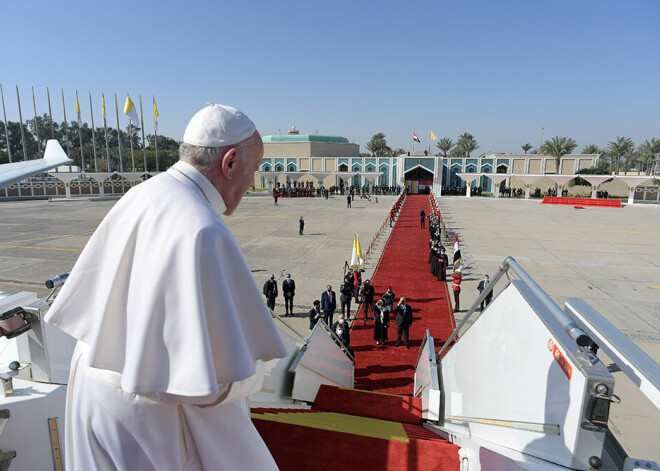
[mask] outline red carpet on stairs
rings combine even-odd
[[[428,243],[430,238],[428,228],[420,229],[420,210],[424,209],[427,216],[430,212],[429,195],[408,195],[371,281],[375,288],[377,301],[390,285],[398,301],[402,296],[413,309],[413,323],[410,329],[410,350],[406,349],[403,343],[398,347],[393,346],[396,340],[397,328],[392,318],[389,329],[389,340],[385,346],[377,346],[373,338],[373,321],[368,321],[366,327],[362,321],[362,312],[353,324],[351,335],[351,344],[356,353],[355,380],[354,388],[359,389],[405,395],[413,395],[414,368],[421,343],[427,328],[435,340],[436,349],[451,334],[454,324],[448,289],[445,282],[438,281],[430,272]]]
[[[422,425],[421,398],[417,397],[368,392],[355,389],[348,389],[322,384],[313,405],[314,409],[330,411],[397,422]]]

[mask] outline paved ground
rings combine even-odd
[[[456,314],[457,322],[463,317],[478,295],[476,288],[479,280],[487,273],[492,277],[505,257],[511,254],[561,308],[566,297],[578,297],[586,300],[654,359],[660,363],[660,206],[640,205],[617,208],[591,208],[577,210],[570,206],[542,205],[537,201],[483,198],[445,197],[438,200],[453,242],[453,233],[458,233],[461,251],[466,263],[461,295],[462,312]],[[602,353],[598,355],[610,367],[616,379],[616,392],[624,401],[611,407],[610,427],[621,441],[629,455],[660,461],[658,442],[660,435],[660,413]]]
[[[477,198],[446,197],[439,200],[451,232],[458,232],[468,269],[463,283],[462,304],[467,308],[477,296],[476,284],[484,273],[493,274],[505,256],[512,255],[562,307],[564,297],[573,296],[585,298],[656,360],[660,361],[660,280],[660,207],[646,205],[621,209],[600,208],[577,210],[567,207],[541,205],[536,201]],[[345,198],[317,199],[280,199],[278,208],[266,195],[245,196],[235,215],[226,220],[245,254],[259,287],[272,272],[281,283],[281,273],[290,272],[297,283],[296,317],[287,319],[305,336],[308,332],[307,311],[329,282],[337,289],[342,279],[344,262],[350,258],[354,232],[358,230],[364,252],[387,216],[394,197],[379,197],[379,202],[356,199],[351,209],[347,209]],[[81,199],[70,202],[26,201],[0,203],[0,291],[36,291],[40,296],[48,293],[42,282],[50,276],[70,270],[91,233],[115,202]],[[618,393],[624,399],[621,405],[613,406],[610,426],[631,455],[660,460],[656,439],[660,434],[660,414],[621,374],[615,372]],[[370,275],[389,232],[386,230],[376,246],[375,256],[368,262],[366,276]],[[302,215],[306,221],[305,236],[298,236],[298,219]],[[275,312],[284,314],[283,300],[279,297]]]

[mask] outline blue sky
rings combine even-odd
[[[580,148],[589,142],[603,146],[618,136],[632,137],[636,144],[660,135],[660,11],[659,1],[415,1],[339,1],[329,2],[225,2],[92,2],[3,2],[0,6],[0,81],[3,85],[9,120],[18,119],[14,85],[20,86],[24,119],[33,116],[30,87],[36,87],[38,113],[47,112],[46,86],[52,91],[54,119],[62,121],[60,88],[66,92],[68,119],[74,118],[76,88],[80,93],[84,120],[90,122],[88,92],[92,92],[96,107],[95,122],[101,124],[100,93],[119,95],[120,107],[128,92],[135,102],[141,93],[151,123],[150,98],[155,94],[160,113],[159,127],[163,133],[180,140],[188,119],[208,101],[230,104],[248,113],[263,135],[283,133],[294,124],[301,132],[340,135],[363,146],[373,133],[384,132],[390,145],[411,150],[413,131],[423,140],[416,149],[428,147],[430,130],[440,137],[455,137],[466,130],[474,135],[481,146],[478,152],[518,152],[525,141],[538,146],[542,126],[545,138],[557,135],[574,137]],[[107,107],[114,121],[114,102]],[[123,127],[129,119],[121,114]]]

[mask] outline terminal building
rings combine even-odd
[[[465,182],[459,173],[499,173],[506,174],[498,184],[511,187],[523,187],[524,183],[510,174],[556,174],[556,165],[554,157],[540,154],[487,154],[477,157],[457,158],[436,156],[425,151],[409,153],[395,157],[361,157],[359,145],[349,142],[345,137],[315,134],[301,134],[293,127],[286,135],[263,135],[264,157],[260,170],[255,176],[255,188],[267,188],[278,183],[285,186],[291,185],[293,181],[321,183],[328,188],[334,186],[347,186],[364,187],[367,183],[378,186],[405,186],[410,193],[424,193],[432,191],[439,196],[442,187],[465,187]],[[598,163],[599,154],[567,155],[561,158],[561,174],[575,174],[579,169],[592,167]],[[480,186],[484,192],[492,191],[493,181],[490,177],[480,176],[474,186]],[[553,184],[550,180],[545,182],[541,179],[538,185]]]

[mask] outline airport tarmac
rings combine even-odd
[[[660,207],[650,205],[576,210],[569,206],[547,206],[536,201],[484,198],[444,197],[438,200],[452,241],[454,232],[458,234],[466,266],[461,301],[464,310],[456,314],[458,321],[478,295],[476,287],[484,273],[494,274],[502,260],[510,254],[562,308],[564,297],[583,297],[653,358],[660,362]],[[344,197],[321,198],[279,199],[277,208],[267,194],[246,195],[234,216],[225,219],[241,247],[260,288],[272,272],[280,282],[288,271],[296,282],[295,317],[286,320],[304,336],[308,333],[307,311],[329,283],[337,291],[344,272],[345,260],[349,262],[355,230],[359,233],[364,252],[387,217],[395,196],[380,196],[369,201],[357,197],[349,210]],[[92,201],[81,197],[72,201],[8,201],[0,203],[0,291],[34,291],[42,297],[49,292],[42,283],[49,277],[70,270],[91,234],[116,200]],[[612,406],[609,425],[630,455],[660,461],[657,438],[660,434],[660,412],[634,388],[624,375],[612,368],[617,382],[616,392],[623,398],[622,404]],[[365,280],[370,276],[389,233],[387,226],[366,266]],[[298,236],[298,218],[305,218],[305,235]],[[283,298],[277,298],[276,313],[284,314]],[[450,261],[452,249],[447,245]]]

